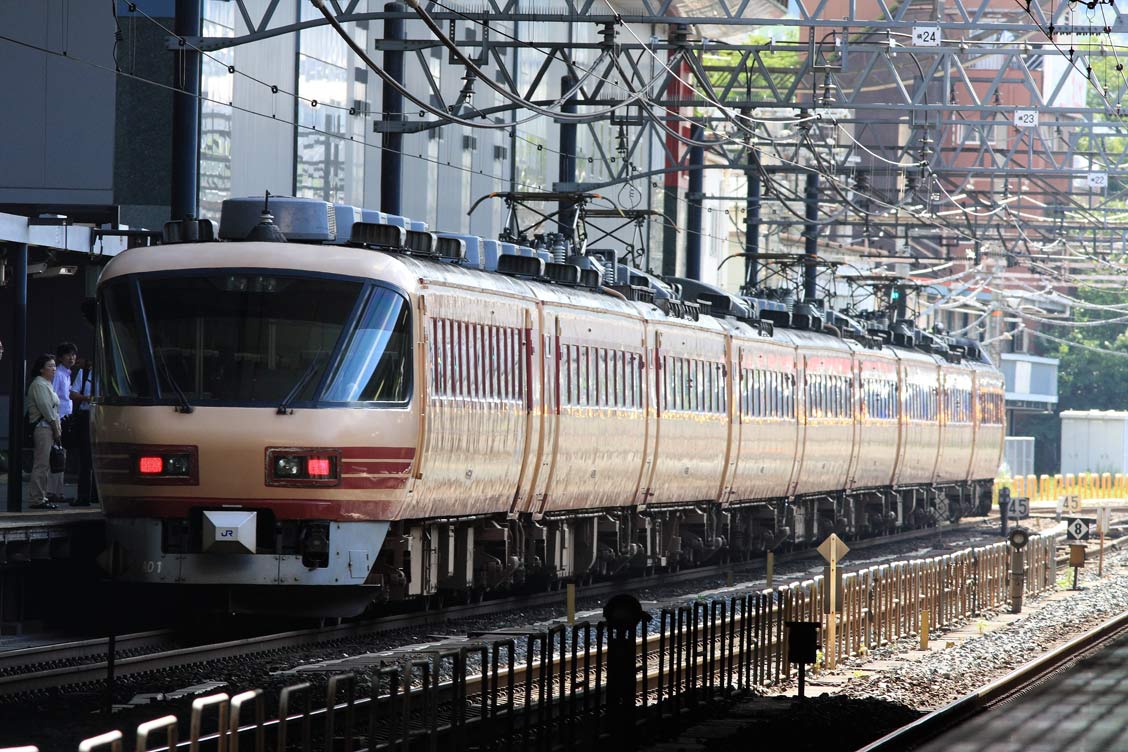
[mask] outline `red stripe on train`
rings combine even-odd
[[[375,475],[383,475],[404,474],[410,471],[412,463],[408,461],[375,461],[369,462],[358,460],[342,459],[342,474],[357,473],[365,473]]]
[[[361,476],[357,477],[342,477],[340,483],[336,488],[340,490],[378,490],[401,489],[406,487],[408,479],[402,476]]]
[[[415,447],[341,447],[342,459],[347,460],[363,460],[370,459],[375,460],[398,459],[405,459],[409,460],[415,458]]]

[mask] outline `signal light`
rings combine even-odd
[[[329,457],[314,457],[312,456],[307,458],[307,472],[310,477],[327,478],[331,475],[331,462]]]
[[[143,475],[158,475],[162,473],[164,469],[164,461],[162,456],[143,456],[139,458],[138,465],[139,472]]]

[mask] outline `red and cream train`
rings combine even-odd
[[[99,280],[99,344],[104,388],[94,418],[96,470],[112,538],[125,547],[130,581],[223,587],[231,608],[349,613],[374,600],[446,593],[474,594],[529,579],[583,578],[629,569],[671,568],[818,540],[831,532],[856,538],[985,511],[1003,443],[1003,380],[989,363],[887,345],[874,347],[830,334],[770,327],[722,316],[678,317],[649,302],[635,302],[604,288],[537,280],[529,258],[512,274],[483,271],[446,259],[353,245],[213,241],[131,249],[112,260]],[[429,249],[435,237],[410,233],[415,249]]]

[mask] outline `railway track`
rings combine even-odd
[[[995,681],[893,732],[865,747],[858,752],[900,752],[918,747],[978,714],[1000,705],[1026,692],[1070,667],[1083,658],[1102,649],[1116,640],[1128,634],[1128,611],[1118,615]]]
[[[251,636],[212,644],[162,649],[177,638],[176,630],[159,630],[118,636],[114,673],[119,677],[157,672],[246,656],[267,655],[306,646],[323,645],[341,641],[522,610],[560,605],[563,596],[559,590],[447,607],[440,610],[388,616],[339,625]],[[107,674],[108,639],[102,638],[0,652],[0,698],[103,682]],[[656,574],[619,581],[598,582],[583,587],[576,595],[583,598],[601,598],[626,589],[642,589],[763,570],[763,560],[752,560],[747,562],[719,564],[671,573]],[[919,530],[849,543],[854,550],[975,530],[970,525]],[[815,550],[807,549],[776,556],[779,563],[817,557]]]

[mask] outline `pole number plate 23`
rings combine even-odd
[[[1035,110],[1017,110],[1014,116],[1014,126],[1020,128],[1030,128],[1038,126],[1038,112]]]
[[[939,26],[914,26],[912,30],[912,40],[913,46],[920,47],[936,47],[940,46],[941,40],[941,30]]]

